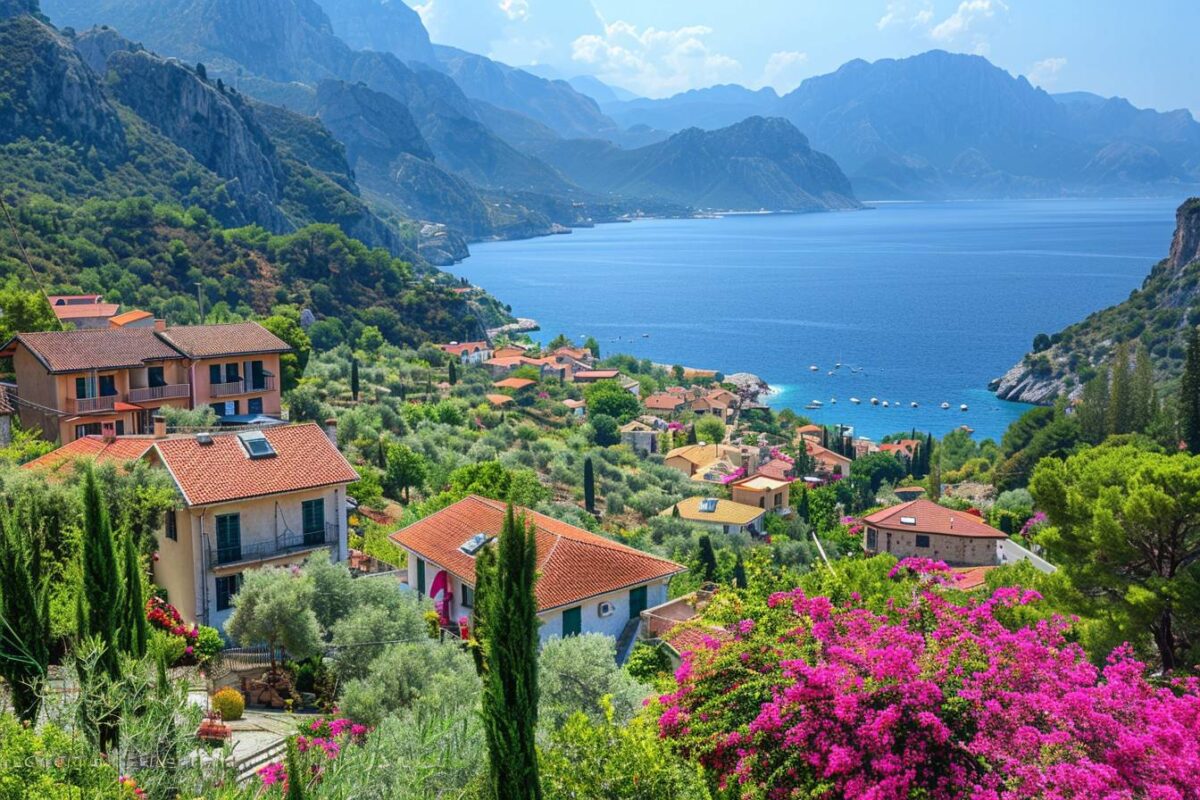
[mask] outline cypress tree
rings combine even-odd
[[[672,508],[672,517],[677,519],[681,517],[680,510],[679,512],[678,504],[675,504]]]
[[[1127,342],[1123,342],[1117,346],[1112,363],[1108,430],[1110,434],[1122,434],[1131,432],[1134,414],[1134,404],[1132,380],[1129,363],[1129,347]]]
[[[119,662],[117,654],[119,619],[119,604],[113,601],[121,596],[121,583],[116,560],[114,542],[107,510],[102,500],[94,471],[89,467],[85,473],[83,489],[83,523],[82,570],[83,581],[81,594],[82,610],[78,638],[94,637],[105,647],[98,664],[111,679],[119,678]]]
[[[359,367],[357,358],[351,358],[351,370],[350,381],[352,400],[356,403],[359,398],[360,388]]]
[[[694,445],[698,443],[698,441],[694,425],[689,427],[686,440],[688,445]]]
[[[148,635],[142,580],[140,565],[132,533],[128,531],[123,538],[124,571],[125,585],[123,595],[122,622],[120,634],[121,649],[135,658],[140,658],[145,655]]]
[[[593,463],[591,457],[587,457],[584,462],[583,483],[586,510],[590,513],[595,514],[595,492]]]
[[[1192,326],[1189,333],[1184,369],[1181,381],[1179,402],[1180,406],[1180,419],[1182,427],[1183,437],[1191,454],[1200,454],[1200,330]]]
[[[9,685],[13,709],[21,720],[33,723],[37,720],[41,699],[40,690],[49,665],[50,619],[48,582],[43,572],[41,539],[34,532],[32,517],[9,511],[5,504],[0,503],[0,675]]]
[[[457,364],[453,359],[448,362],[448,378],[447,376],[448,383],[452,386],[457,384]]]
[[[797,517],[805,521],[809,521],[809,499],[807,486],[801,486],[796,504]]]
[[[478,583],[478,624],[483,628],[484,667],[482,712],[489,763],[487,796],[491,800],[540,800],[542,795],[538,771],[536,740],[538,689],[538,622],[534,588],[536,577],[536,542],[534,529],[523,516],[518,520],[509,504],[493,567],[489,558],[476,565],[494,573]]]
[[[1150,356],[1145,347],[1140,345],[1137,350],[1135,364],[1132,377],[1132,391],[1131,432],[1142,433],[1148,428],[1154,415],[1156,405],[1153,366]]]
[[[701,535],[698,540],[699,548],[699,555],[698,557],[703,579],[710,582],[716,580],[716,576],[718,565],[715,552],[711,542],[711,538],[707,535]]]
[[[739,588],[746,588],[747,582],[744,561],[741,553],[738,553],[735,564],[732,577],[735,586]]]

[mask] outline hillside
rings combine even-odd
[[[755,117],[713,132],[690,128],[662,142],[624,151],[605,142],[576,140],[548,145],[541,154],[583,187],[596,192],[634,197],[657,195],[711,209],[810,211],[859,207],[849,182],[833,159],[811,148],[805,136],[786,120]]]
[[[1039,343],[1043,348],[1029,354],[990,387],[1003,399],[1046,404],[1059,395],[1075,393],[1102,365],[1108,362],[1117,343],[1128,341],[1140,343],[1148,350],[1154,362],[1157,381],[1169,383],[1181,373],[1185,347],[1184,333],[1189,325],[1200,324],[1200,198],[1192,198],[1179,207],[1176,218],[1176,228],[1168,257],[1154,266],[1141,287],[1124,302],[1098,312]]]

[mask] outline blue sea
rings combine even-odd
[[[562,332],[578,341],[594,335],[605,354],[621,352],[663,363],[757,374],[777,390],[768,400],[774,408],[792,407],[819,422],[853,425],[857,434],[874,438],[914,428],[941,434],[966,423],[981,437],[997,438],[1027,407],[995,399],[986,384],[1021,359],[1037,332],[1054,332],[1124,298],[1167,253],[1179,199],[1081,199],[873,204],[864,211],[799,215],[746,215],[694,220],[651,220],[605,225],[541,239],[473,244],[471,257],[452,269],[511,305],[516,315],[539,320],[543,342]],[[889,408],[869,405],[871,396],[894,404]],[[803,410],[814,399],[824,403],[819,411]]]

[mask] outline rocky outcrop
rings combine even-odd
[[[339,81],[323,81],[317,86],[316,115],[324,124],[345,146],[348,162],[353,169],[360,158],[371,161],[390,160],[403,152],[420,159],[431,160],[433,156],[408,108],[390,96],[373,91],[362,84],[349,84]]]
[[[1168,258],[1168,268],[1177,271],[1200,259],[1200,198],[1191,198],[1177,210],[1176,227]]]
[[[353,48],[394,54],[406,62],[414,61],[434,64],[436,58],[429,36],[418,14],[402,0],[321,0],[321,6],[328,15],[336,34]]]
[[[248,112],[244,113],[240,99],[228,94],[177,62],[166,60],[145,51],[118,50],[107,59],[111,88],[117,98],[164,135],[218,175],[228,180],[230,191],[259,223],[272,230],[285,230],[288,226],[277,206],[282,197],[282,171],[269,138]]]
[[[23,15],[26,14],[34,16],[40,16],[40,12],[38,0],[0,0],[0,19]]]
[[[142,46],[127,39],[115,30],[107,27],[98,26],[75,36],[74,41],[75,49],[93,72],[102,77],[107,74],[107,63],[110,56],[117,52],[138,52],[142,50]]]

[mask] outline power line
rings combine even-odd
[[[48,305],[50,305],[49,297],[32,262],[10,212],[9,208],[0,192],[0,208],[3,212],[14,239],[35,284]],[[61,330],[61,323],[57,324]],[[58,315],[55,315],[56,323]]]

